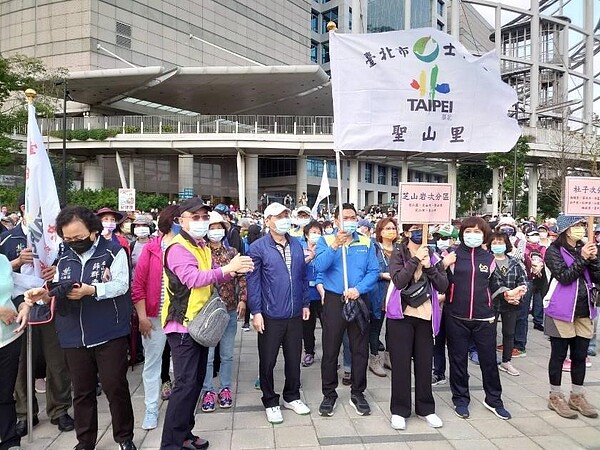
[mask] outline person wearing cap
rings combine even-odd
[[[546,292],[548,285],[544,262],[545,253],[547,247],[541,244],[541,240],[540,231],[536,228],[532,228],[527,234],[527,241],[524,258],[525,266],[528,278],[528,290],[524,301],[528,306],[532,301],[533,325],[534,329],[543,332],[543,294]],[[525,312],[525,328],[527,328],[527,317],[529,313],[529,307]]]
[[[262,401],[268,421],[273,424],[284,422],[279,402],[280,398],[279,394],[275,393],[273,373],[281,345],[283,349],[285,370],[285,382],[283,392],[283,406],[300,415],[310,414],[310,409],[300,400],[300,365],[302,350],[303,320],[308,320],[310,312],[307,290],[306,269],[304,252],[299,240],[290,236],[290,210],[283,205],[275,202],[268,205],[264,212],[265,224],[269,232],[251,245],[248,253],[254,263],[255,270],[247,275],[249,308],[253,316],[253,325],[258,333],[259,375],[262,394]]]
[[[552,241],[549,236],[549,229],[547,225],[543,224],[542,224],[537,227],[538,232],[540,236],[540,245],[544,246],[545,248],[549,247]]]
[[[184,200],[180,206],[178,221],[182,229],[167,245],[164,258],[165,298],[161,313],[161,321],[171,349],[175,376],[175,384],[168,405],[163,429],[161,445],[161,450],[179,450],[183,447],[190,448],[208,448],[208,441],[192,434],[195,423],[195,411],[202,389],[202,382],[205,378],[208,353],[209,349],[197,343],[189,336],[188,325],[197,315],[209,299],[216,283],[221,284],[231,280],[238,273],[246,273],[254,267],[250,258],[237,255],[226,266],[214,267],[210,250],[204,239],[209,229],[209,216],[210,206],[206,205],[199,196]]]
[[[229,322],[219,343],[220,369],[219,368],[220,390],[216,394],[213,384],[213,367],[215,356],[215,347],[209,348],[207,367],[203,385],[203,393],[201,405],[202,412],[211,412],[215,410],[215,406],[218,402],[220,408],[231,408],[233,404],[232,389],[233,382],[232,378],[234,349],[237,326],[237,319],[245,318],[247,296],[246,275],[239,275],[228,281],[217,285],[219,296],[225,302],[229,315]],[[206,238],[211,251],[213,266],[220,267],[226,266],[238,253],[236,249],[228,245],[225,236],[227,224],[219,213],[212,211],[209,215],[209,228]]]
[[[371,221],[368,220],[363,218],[358,221],[358,226],[357,231],[364,236],[365,236],[369,238],[371,237],[372,225]]]
[[[135,270],[139,258],[145,245],[150,241],[150,237],[154,232],[154,224],[149,216],[140,214],[134,220],[131,225],[131,233],[135,236],[135,240],[130,244],[132,267],[135,275]]]
[[[378,261],[373,243],[370,239],[357,233],[357,213],[354,205],[346,203],[342,205],[342,219],[343,223],[339,223],[339,206],[335,212],[335,221],[339,231],[335,234],[323,236],[318,242],[315,260],[315,266],[320,275],[325,292],[323,304],[322,324],[323,328],[322,339],[323,355],[321,369],[323,399],[319,409],[319,415],[332,417],[338,396],[336,390],[338,383],[337,363],[344,332],[348,331],[351,353],[351,393],[350,404],[358,415],[368,415],[372,412],[364,394],[367,384],[367,370],[369,355],[369,333],[362,331],[357,321],[348,322],[344,320],[342,313],[345,301],[357,301],[361,298],[369,307],[367,294],[373,289],[380,275]],[[347,271],[348,289],[345,288],[342,255],[342,251],[347,253]]]
[[[499,221],[495,228],[495,231],[499,231],[508,235],[513,249],[510,256],[517,258],[519,261],[523,262],[526,243],[526,240],[523,234],[517,227],[514,218],[508,216],[504,216]]]
[[[131,254],[128,240],[117,232],[118,228],[125,217],[121,212],[115,211],[107,207],[105,207],[98,210],[96,214],[100,219],[102,224],[103,229],[101,234],[106,239],[119,243],[125,250],[129,258]]]
[[[311,210],[306,206],[300,206],[296,211],[296,226],[291,227],[289,234],[292,236],[302,240],[304,236],[304,228],[311,220]]]
[[[72,381],[75,427],[78,443],[75,448],[79,450],[91,450],[95,448],[98,436],[98,408],[96,396],[97,375],[108,400],[112,422],[113,438],[119,445],[120,450],[136,450],[133,440],[134,418],[127,376],[128,358],[128,337],[131,331],[130,320],[132,309],[132,302],[129,294],[130,282],[128,257],[125,251],[118,243],[101,237],[103,226],[98,216],[86,207],[66,207],[60,211],[56,219],[57,232],[64,242],[64,250],[58,259],[56,275],[53,281],[57,286],[54,296],[56,304],[54,320],[59,341],[63,350]],[[25,301],[31,303],[41,300],[49,303],[50,297],[44,288],[35,288],[25,293]]]
[[[241,236],[240,232],[240,228],[235,224],[231,222],[230,208],[226,204],[220,203],[213,209],[221,215],[223,220],[226,225],[226,234],[227,244],[237,250],[240,255],[244,255],[244,245]]]
[[[556,224],[558,237],[545,252],[545,263],[551,275],[551,283],[545,299],[544,333],[550,337],[551,351],[548,367],[550,390],[548,407],[562,417],[575,418],[578,412],[587,417],[596,418],[598,414],[595,408],[585,398],[583,385],[585,380],[587,350],[593,334],[593,321],[597,315],[595,304],[595,291],[594,283],[600,282],[600,261],[598,257],[598,248],[594,242],[583,244],[582,240],[586,236],[585,217],[558,215]],[[567,402],[561,390],[563,365],[566,360],[567,352],[570,352],[570,369],[572,389]]]

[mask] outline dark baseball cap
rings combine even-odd
[[[183,212],[188,212],[193,213],[198,211],[203,208],[210,212],[211,207],[203,202],[203,200],[199,197],[194,197],[184,200],[179,206],[179,212],[180,216]]]

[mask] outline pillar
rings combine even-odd
[[[238,150],[236,163],[237,169],[238,193],[238,201],[239,207],[242,211],[246,209],[246,196],[245,173],[245,160],[243,155]]]
[[[297,161],[297,176],[296,191],[295,204],[297,205],[303,193],[307,193],[308,180],[307,179],[307,160],[306,156],[298,156]]]
[[[400,183],[404,183],[408,182],[408,174],[409,166],[408,161],[406,158],[401,162],[400,179]]]
[[[356,158],[352,158],[350,161],[349,186],[349,197],[348,202],[354,205],[357,210],[362,206],[359,203],[359,162]]]
[[[258,182],[259,177],[258,160],[258,155],[246,155],[245,160],[245,183],[246,205],[247,209],[254,211],[258,210],[259,188]]]
[[[450,215],[451,219],[456,219],[456,209],[457,187],[457,164],[456,160],[452,160],[452,161],[448,163],[448,183],[452,185],[453,194],[451,198],[450,209]]]
[[[529,176],[529,181],[528,204],[528,216],[537,217],[538,197],[538,166],[534,165],[528,168]]]
[[[538,117],[537,110],[539,106],[539,78],[540,44],[540,27],[539,4],[539,0],[531,0],[531,5],[530,10],[532,14],[531,19],[531,58],[532,64],[530,70],[530,103],[531,113],[529,126],[533,128],[537,128]]]
[[[83,163],[83,189],[87,189],[98,190],[103,188],[104,174],[104,169],[103,165],[102,156],[97,156],[96,159],[91,160]]]
[[[134,179],[135,178],[134,171],[135,166],[134,165],[134,159],[132,156],[129,160],[129,186],[130,190],[135,188]]]
[[[495,216],[499,215],[499,188],[500,184],[499,177],[499,169],[495,167],[492,171],[492,216]]]
[[[594,9],[593,0],[585,0],[583,13],[585,34],[585,50],[584,69],[585,77],[583,81],[583,118],[585,126],[585,132],[591,134],[595,134],[593,122],[594,94],[594,79],[595,75],[594,66],[594,46],[595,42],[594,29]],[[597,0],[595,5],[598,5]]]
[[[181,193],[191,190],[193,193],[194,183],[193,173],[194,165],[194,159],[193,155],[186,154],[178,156],[178,192]]]

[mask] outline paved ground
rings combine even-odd
[[[317,362],[311,367],[302,369],[303,397],[312,410],[309,416],[298,416],[288,410],[283,411],[284,423],[274,426],[267,423],[260,399],[260,392],[253,388],[257,370],[256,332],[237,333],[234,372],[237,376],[237,385],[233,386],[235,407],[207,414],[199,411],[196,418],[195,433],[210,440],[210,449],[253,449],[274,448],[337,449],[495,449],[525,450],[537,448],[569,450],[579,448],[600,448],[600,419],[581,418],[574,420],[562,419],[547,408],[548,387],[546,369],[549,352],[549,343],[540,332],[530,329],[527,357],[515,359],[513,364],[522,374],[517,378],[501,372],[505,405],[513,416],[512,420],[503,422],[482,406],[481,372],[470,362],[472,400],[470,408],[471,418],[466,421],[455,416],[451,407],[451,394],[448,384],[434,388],[437,414],[445,421],[441,429],[432,429],[413,415],[408,421],[406,431],[396,431],[390,427],[389,397],[390,393],[389,378],[379,378],[369,373],[367,397],[373,411],[371,416],[360,418],[348,404],[350,390],[340,384],[338,406],[332,418],[321,418],[316,411],[321,400],[319,355],[320,344],[317,349]],[[162,404],[159,428],[148,432],[141,429],[144,410],[140,365],[129,376],[135,414],[135,442],[139,449],[159,449],[162,423],[166,404]],[[26,450],[39,449],[65,450],[73,448],[76,442],[74,432],[60,434],[42,412],[41,423],[34,430],[34,442],[29,444],[25,437],[23,443]],[[102,450],[118,448],[113,441],[106,397],[99,398],[99,412],[100,439],[97,449]],[[600,356],[594,359],[586,378],[587,396],[591,403],[600,407]],[[276,369],[276,383],[281,387],[283,383],[281,359]],[[563,387],[570,389],[570,376],[565,374]],[[45,396],[37,394],[43,406]]]

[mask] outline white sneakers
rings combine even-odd
[[[296,414],[301,415],[306,415],[310,413],[308,406],[298,399],[291,402],[282,401],[285,408],[293,410]],[[274,424],[278,424],[283,423],[283,418],[280,406],[276,406],[265,409],[267,417],[268,422]]]
[[[426,416],[417,416],[426,422],[430,427],[435,428],[439,428],[443,426],[442,420],[435,414],[431,414]],[[396,430],[406,430],[406,420],[404,417],[397,415],[391,415],[391,427]]]
[[[280,406],[277,406],[268,408],[265,409],[266,413],[268,422],[272,423],[273,424],[279,424],[283,422],[283,417],[282,415]]]
[[[302,402],[302,401],[298,399],[288,403],[284,399],[283,404],[285,408],[293,410],[296,414],[301,415],[306,415],[310,413],[310,410],[307,405]]]

